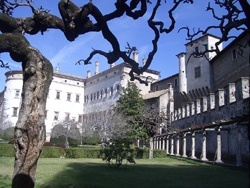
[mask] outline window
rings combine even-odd
[[[70,117],[70,113],[65,113],[65,120],[68,121],[69,121]]]
[[[111,86],[110,89],[110,95],[113,95],[113,86]]]
[[[70,101],[71,99],[71,93],[67,93],[67,101]]]
[[[237,54],[236,49],[233,49],[232,52],[232,58],[234,61],[237,57]]]
[[[84,96],[84,101],[86,104],[87,100],[87,96]],[[76,100],[76,102],[77,102],[77,101]]]
[[[92,102],[93,98],[93,94],[91,94],[91,99],[90,99]]]
[[[199,66],[197,67],[195,67],[194,70],[195,78],[197,78],[201,77],[201,67]]]
[[[199,46],[195,47],[195,54],[198,54],[199,52],[199,48],[198,47]]]
[[[159,87],[158,89],[158,85],[155,86],[155,91],[158,91]]]
[[[208,44],[203,44],[205,51],[209,50],[208,49]]]
[[[15,93],[15,98],[19,98],[20,96],[20,90],[16,90]]]
[[[175,87],[178,86],[178,79],[176,77],[174,80],[174,85]]]
[[[100,93],[102,94],[100,95],[102,99],[103,95],[103,91],[101,89]]]
[[[94,100],[96,100],[96,93],[94,93]]]
[[[83,115],[79,115],[78,118],[78,123],[82,123],[83,119]]]
[[[99,99],[99,90],[97,93],[97,99]]]
[[[54,120],[58,120],[59,116],[59,112],[55,111],[54,114]]]
[[[105,96],[107,96],[107,88],[105,88]]]
[[[56,99],[60,99],[60,91],[57,91],[56,94]]]
[[[116,91],[119,92],[120,88],[120,87],[119,83],[116,88]]]
[[[13,107],[13,115],[11,116],[16,117],[17,117],[18,109],[17,107]]]

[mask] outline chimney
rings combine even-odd
[[[96,61],[95,64],[95,75],[99,73],[100,62],[98,61]]]
[[[91,76],[91,71],[89,69],[87,72],[87,78],[90,78]]]
[[[133,53],[133,60],[138,63],[138,53],[139,52],[135,51]]]
[[[146,63],[147,59],[143,58],[142,61],[142,62],[143,67]]]
[[[186,66],[185,59],[186,53],[183,52],[181,53],[175,56],[177,56],[179,60],[179,92],[186,92],[187,94],[187,83],[186,70]]]
[[[115,65],[113,62],[111,65],[110,63],[110,68],[114,67]]]

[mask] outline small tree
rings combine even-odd
[[[77,127],[77,122],[76,122],[72,120],[65,120],[55,125],[55,126],[52,130],[51,137],[54,138],[62,136],[66,137],[65,138],[65,147],[68,148],[70,144],[69,143],[69,138],[76,140],[80,140],[80,136],[81,137],[79,129]]]
[[[124,118],[123,114],[117,111],[113,111],[113,115],[108,118],[108,123],[106,133],[106,140],[104,143],[102,153],[102,159],[106,161],[108,165],[114,167],[118,168],[122,166],[124,164],[131,163],[135,163],[134,156],[134,151],[131,147],[132,143],[130,138],[129,137],[131,133],[131,131],[130,127],[126,122]]]

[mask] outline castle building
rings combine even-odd
[[[53,79],[49,91],[46,106],[46,118],[45,123],[47,132],[50,133],[52,128],[61,121],[70,119],[79,123],[87,124],[87,122],[93,122],[101,115],[106,116],[109,111],[119,98],[120,93],[122,92],[122,88],[126,88],[130,78],[129,73],[131,69],[130,65],[126,63],[122,63],[116,66],[112,64],[109,69],[99,73],[100,63],[96,62],[95,74],[92,77],[90,71],[87,72],[87,78],[84,78],[66,74],[59,72],[59,68],[57,66],[53,75]],[[23,80],[22,71],[10,71],[6,73],[6,82],[3,96],[4,100],[3,114],[5,122],[11,122],[14,126],[17,121],[21,102],[22,85]],[[147,70],[139,77],[143,80],[149,79],[153,82],[157,81],[159,76],[159,71]],[[147,87],[145,84],[141,84],[137,80],[134,81],[143,94],[149,93],[151,82]],[[134,54],[134,59],[138,60],[138,53]]]

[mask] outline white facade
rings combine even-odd
[[[100,112],[107,111],[115,104],[119,97],[119,93],[122,92],[122,88],[126,87],[130,78],[128,73],[131,70],[129,65],[125,63],[120,64],[116,66],[112,65],[110,69],[104,71],[99,74],[99,61],[96,65],[96,69],[94,77],[88,70],[88,74],[87,78],[78,77],[61,73],[57,69],[54,73],[47,100],[46,109],[47,110],[45,123],[47,132],[50,133],[52,128],[59,122],[69,118],[82,123],[85,114],[86,115]],[[4,107],[5,121],[10,121],[15,125],[18,118],[18,114],[21,104],[21,97],[23,80],[22,71],[10,71],[6,73],[6,83],[4,93]],[[157,81],[159,73],[158,71],[147,70],[140,78],[144,80],[150,76],[152,82]],[[147,94],[150,90],[150,84],[146,86],[135,81],[142,94]]]
[[[45,121],[46,127],[47,132],[50,132],[54,125],[66,118],[74,119],[77,121],[81,120],[83,112],[83,107],[84,85],[84,79],[77,77],[64,74],[56,72],[54,72],[53,80],[50,87],[49,94],[47,100],[46,108],[47,112],[46,114],[47,116]],[[6,73],[6,82],[4,94],[4,111],[5,121],[9,121],[13,123],[14,126],[17,121],[19,111],[21,104],[21,97],[23,81],[22,80],[22,71],[10,71]]]
[[[198,55],[207,50],[215,50],[215,43],[219,41],[219,38],[215,36],[207,34],[193,41],[186,44],[186,53],[185,60],[186,64],[187,92],[194,90],[198,88],[206,87],[211,88],[211,69],[209,61],[210,60],[217,54],[214,52],[207,52],[205,56],[198,57],[200,56]],[[222,44],[219,45],[219,49],[221,52],[222,48]],[[194,53],[198,53],[196,57],[194,57]],[[181,81],[179,85],[182,85]]]

